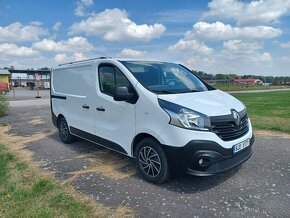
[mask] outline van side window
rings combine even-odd
[[[112,96],[114,91],[115,85],[114,67],[108,66],[103,66],[99,68],[99,73],[100,87],[101,91],[105,94],[111,95]]]
[[[101,65],[99,68],[99,80],[100,88],[101,92],[110,96],[113,96],[114,91],[116,86],[123,86],[130,87],[130,83],[128,80],[120,70],[116,67],[112,65]]]
[[[124,87],[128,87],[130,86],[130,82],[128,80],[121,71],[117,68],[115,68],[116,82],[116,86],[118,87],[122,86]]]

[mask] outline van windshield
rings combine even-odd
[[[192,92],[197,92],[208,91],[207,87],[205,86],[203,82],[198,79],[192,72],[181,66],[177,64],[162,62],[136,61],[120,61],[134,76],[146,89],[157,94],[172,94]]]

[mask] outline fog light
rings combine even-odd
[[[210,161],[209,159],[205,158],[201,157],[203,158],[200,158],[198,162],[200,166],[205,167],[209,165]]]

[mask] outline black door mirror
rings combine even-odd
[[[131,102],[131,100],[135,98],[135,94],[131,92],[130,93],[128,87],[116,87],[115,90],[113,97],[114,100],[117,101],[124,101]]]

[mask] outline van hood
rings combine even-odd
[[[231,109],[234,109],[239,112],[245,108],[244,104],[232,96],[222,91],[218,90],[212,90],[214,91],[195,92],[191,93],[169,94],[165,95],[163,94],[158,96],[159,99],[162,99],[182,106],[193,110],[199,112],[208,116],[215,116],[226,115],[231,114]]]

